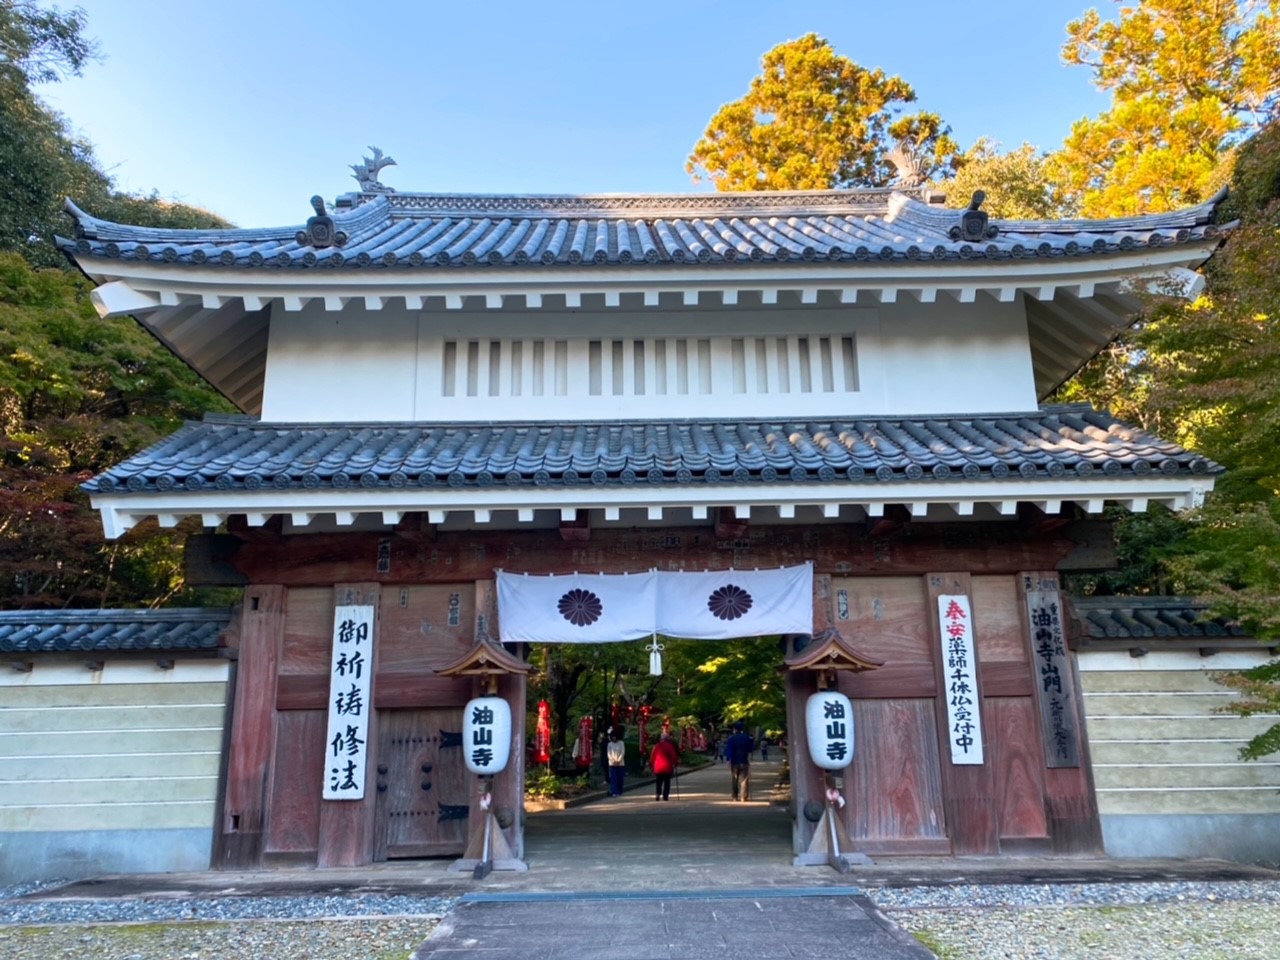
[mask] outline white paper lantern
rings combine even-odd
[[[463,748],[466,767],[471,772],[488,776],[501,772],[507,766],[510,750],[512,726],[510,707],[507,701],[497,696],[486,696],[470,700],[466,705],[463,721]]]
[[[806,705],[806,729],[810,758],[815,765],[825,770],[837,770],[845,768],[852,762],[854,751],[854,719],[852,705],[848,697],[836,691],[825,691],[809,696]]]

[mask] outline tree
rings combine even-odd
[[[0,417],[0,607],[59,607],[71,605],[152,604],[174,598],[182,592],[180,555],[181,531],[160,532],[152,525],[136,529],[117,544],[105,544],[99,523],[78,483],[174,429],[182,419],[209,410],[227,410],[227,404],[176,358],[132,321],[101,322],[89,302],[89,283],[68,270],[31,268],[19,255],[0,253]]]
[[[812,33],[774,47],[763,56],[761,73],[751,81],[747,95],[720,108],[693,149],[685,168],[696,182],[709,178],[719,190],[816,190],[855,186],[887,186],[897,174],[888,154],[898,140],[917,165],[922,180],[927,179],[958,150],[936,114],[897,117],[903,105],[916,101],[916,93],[904,79],[863,67],[835,52],[828,41]]]
[[[1229,150],[1280,113],[1280,0],[1140,0],[1136,7],[1122,7],[1117,21],[1104,20],[1095,9],[1069,24],[1062,56],[1066,64],[1090,67],[1097,87],[1112,92],[1112,106],[1099,116],[1076,121],[1062,151],[1054,157],[1054,178],[1080,198],[1080,207],[1085,216],[1117,216],[1174,209],[1205,200],[1229,176]]]
[[[991,216],[1006,219],[1051,219],[1069,215],[1073,212],[1061,190],[1050,178],[1045,157],[1034,147],[1027,143],[1009,153],[1000,153],[997,143],[982,137],[967,151],[956,158],[954,175],[950,179],[938,181],[936,185],[947,194],[947,206],[965,208],[976,190],[982,190],[986,196],[983,207]]]
[[[1241,146],[1236,160],[1232,194],[1220,216],[1240,223],[1206,269],[1206,291],[1194,304],[1162,303],[1153,309],[1137,335],[1138,373],[1149,386],[1148,408],[1172,438],[1200,450],[1229,469],[1202,510],[1196,512],[1181,543],[1164,557],[1167,569],[1185,589],[1209,600],[1214,614],[1238,620],[1256,636],[1273,646],[1280,632],[1280,256],[1280,120]],[[1247,715],[1280,708],[1280,662],[1228,677],[1244,696],[1230,710]],[[1251,741],[1241,755],[1252,759],[1280,749],[1279,724]]]

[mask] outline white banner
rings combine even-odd
[[[668,636],[697,639],[727,639],[796,633],[807,634],[813,631],[813,608],[812,564],[769,570],[729,570],[705,572],[659,572],[658,577],[657,631]]]
[[[655,632],[656,602],[655,572],[625,575],[613,574],[529,575],[498,571],[497,580],[501,642],[556,643],[589,643],[614,642],[647,638]]]
[[[951,762],[960,765],[980,765],[984,762],[983,739],[971,610],[968,595],[938,595],[938,608],[946,689]]]
[[[699,573],[655,571],[632,575],[590,574],[538,576],[497,571],[497,583],[501,642],[596,643],[644,639],[656,633],[690,639],[723,639],[811,632],[813,624],[812,564],[795,567],[752,571],[729,570]]]
[[[335,606],[326,751],[325,777],[322,798],[326,800],[360,800],[364,793],[369,715],[372,709],[371,692],[373,669],[373,635],[374,607],[370,605],[343,605]]]

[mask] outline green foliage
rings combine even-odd
[[[983,207],[991,216],[1006,219],[1051,219],[1069,215],[1073,212],[1062,192],[1049,177],[1045,158],[1032,145],[1025,143],[1017,149],[1007,153],[1000,153],[997,144],[983,137],[957,160],[954,175],[948,180],[939,181],[935,185],[946,193],[948,207],[966,208],[975,191],[982,190],[986,196]]]
[[[1052,160],[1053,178],[1078,196],[1085,216],[1117,216],[1173,209],[1205,200],[1225,178],[1231,147],[1277,114],[1280,85],[1280,4],[1215,0],[1141,0],[1135,6],[1122,7],[1116,20],[1106,20],[1094,9],[1067,25],[1068,39],[1061,54],[1065,63],[1090,67],[1098,88],[1113,92],[1112,107],[1097,117],[1076,121],[1062,151]]]
[[[0,83],[41,83],[57,81],[67,74],[79,75],[84,65],[97,56],[97,43],[84,36],[85,13],[77,8],[65,13],[57,9],[43,10],[32,0],[0,0]]]
[[[919,167],[921,179],[927,179],[958,150],[937,115],[923,113],[907,117],[896,117],[902,106],[917,99],[913,88],[901,78],[863,67],[835,52],[828,41],[812,33],[776,46],[763,56],[761,73],[751,81],[747,95],[721,107],[694,148],[685,167],[697,182],[709,178],[719,190],[806,190],[888,185],[897,174],[887,155],[896,142]]]
[[[754,725],[785,728],[785,685],[777,670],[782,658],[779,641],[776,637],[721,641],[666,640],[666,670],[671,682],[670,694],[663,690],[665,711],[673,716],[688,715],[697,719],[699,726],[743,720]]]
[[[103,543],[101,526],[77,484],[171,431],[183,418],[227,408],[225,402],[196,378],[190,370],[132,321],[99,321],[90,303],[88,282],[66,270],[35,269],[13,253],[0,255],[0,607],[35,607],[95,604],[148,604],[176,597],[181,593],[180,531],[136,530],[117,544]]]
[[[1131,545],[1132,573],[1208,599],[1216,615],[1237,619],[1255,635],[1271,643],[1280,636],[1280,404],[1280,182],[1280,123],[1274,124],[1240,147],[1237,154],[1231,208],[1223,214],[1241,221],[1206,269],[1207,291],[1194,303],[1174,301],[1155,303],[1129,343],[1125,364],[1113,366],[1117,400],[1129,378],[1128,402],[1140,405],[1141,421],[1161,435],[1195,449],[1228,468],[1202,510],[1196,512],[1181,534],[1155,523]],[[1280,706],[1280,687],[1272,673],[1234,675],[1230,681],[1248,695],[1237,712],[1261,712],[1255,704]],[[1241,755],[1257,758],[1280,746],[1280,728],[1273,728],[1251,742]],[[1136,519],[1121,529],[1121,547],[1132,533],[1145,529]]]

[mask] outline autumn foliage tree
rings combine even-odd
[[[1171,210],[1206,200],[1228,178],[1230,149],[1278,115],[1280,83],[1280,0],[1142,0],[1135,6],[1123,7],[1114,21],[1092,9],[1067,25],[1068,39],[1061,54],[1065,63],[1091,68],[1096,86],[1112,93],[1112,106],[1100,116],[1078,120],[1054,162],[1054,176],[1065,189],[1078,195],[1084,216],[1116,216]]]
[[[921,180],[927,179],[958,150],[938,115],[923,113],[901,116],[902,108],[917,98],[907,81],[878,69],[868,69],[837,53],[827,40],[813,33],[775,46],[762,57],[762,68],[743,97],[720,108],[693,149],[685,168],[697,182],[710,179],[718,190],[817,190],[857,186],[886,186],[899,174],[888,153],[901,144],[907,157],[918,167]]]

